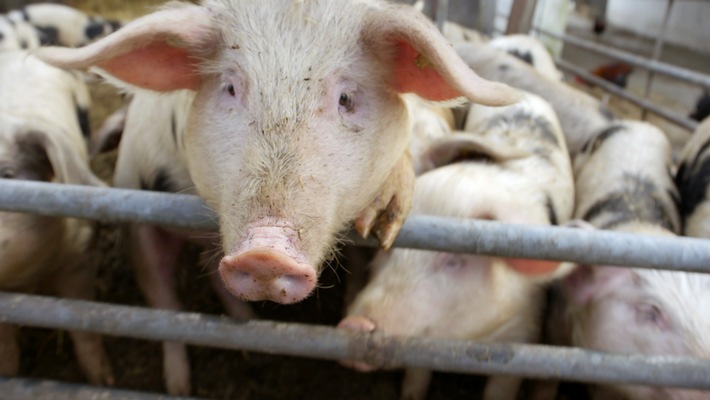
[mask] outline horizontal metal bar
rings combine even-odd
[[[671,122],[676,124],[692,132],[697,128],[699,123],[684,116],[667,110],[659,106],[648,100],[632,94],[621,88],[603,79],[593,75],[582,68],[563,60],[557,60],[556,63],[558,67],[564,71],[577,75],[589,82],[601,87],[605,90],[629,101],[637,105],[642,108],[652,112]]]
[[[423,215],[413,215],[408,218],[393,246],[507,257],[571,261],[595,265],[612,265],[700,272],[710,272],[710,240],[680,237],[658,237],[606,231],[595,231],[562,227],[519,225],[480,220],[465,220]],[[41,213],[39,214],[114,221],[143,222],[160,225],[209,230],[217,230],[217,218],[197,196],[119,189],[102,188],[13,180],[0,180],[0,210]],[[350,237],[356,245],[375,247],[377,243],[373,240],[361,240],[352,233]]]
[[[659,61],[639,56],[623,51],[582,39],[567,35],[560,35],[538,27],[532,29],[548,36],[559,39],[575,46],[622,61],[626,62],[637,67],[656,72],[707,88],[710,88],[710,76],[690,70]]]
[[[672,386],[703,389],[710,389],[710,361],[685,357],[625,355],[549,346],[496,343],[483,343],[461,340],[447,340],[419,337],[386,336],[379,332],[367,333],[344,331],[330,327],[256,320],[240,321],[194,313],[177,312],[0,292],[0,321],[38,327],[83,330],[109,335],[156,340],[178,341],[193,345],[335,360],[360,360],[377,367],[394,368],[408,366],[450,372],[488,374],[506,374],[548,379],[572,380],[585,382],[626,383],[659,386]]]
[[[64,400],[174,400],[198,400],[198,398],[190,397],[174,397],[162,394],[154,394],[134,391],[96,387],[92,386],[66,383],[54,381],[19,378],[6,378],[0,377],[0,397],[4,399],[41,399]]]

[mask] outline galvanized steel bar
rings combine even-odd
[[[710,76],[687,69],[679,67],[669,64],[634,55],[630,53],[582,39],[566,35],[559,35],[538,27],[532,28],[541,33],[561,40],[572,45],[626,62],[640,68],[656,72],[708,88],[710,88]]]
[[[710,240],[668,237],[656,237],[606,231],[592,231],[562,227],[517,225],[481,220],[464,220],[422,215],[411,215],[393,245],[402,247],[509,257],[574,261],[587,264],[628,266],[701,272],[710,272]],[[217,218],[198,197],[193,196],[120,189],[98,188],[36,182],[0,180],[0,209],[27,212],[38,212],[44,215],[62,215],[106,221],[142,222],[159,225],[208,230],[217,230]],[[375,247],[377,243],[373,240],[364,241],[350,235],[355,244]]]
[[[665,37],[667,32],[667,28],[674,2],[674,0],[667,0],[667,6],[661,28],[661,32],[656,39],[651,60],[658,61],[665,41]],[[646,78],[646,83],[644,93],[644,98],[648,98],[650,94],[652,84],[654,75],[654,71],[649,71]],[[642,109],[641,120],[646,120],[647,116],[647,109]]]
[[[387,368],[408,366],[450,372],[488,374],[506,374],[548,379],[574,380],[584,382],[624,383],[660,386],[673,386],[710,390],[710,361],[685,357],[624,355],[548,346],[495,343],[483,343],[461,340],[447,340],[419,337],[404,337],[386,336],[377,331],[370,333],[344,331],[329,327],[255,320],[239,321],[207,315],[132,307],[18,294],[0,293],[0,321],[49,328],[74,329],[141,339],[178,341],[193,345],[335,360],[343,359],[364,361],[374,366]]]
[[[678,125],[692,132],[697,128],[698,122],[690,119],[685,116],[667,110],[655,104],[648,100],[632,94],[617,86],[603,79],[593,75],[587,71],[568,62],[563,60],[557,60],[556,63],[558,67],[564,71],[572,73],[579,76],[589,82],[601,87],[605,90],[629,101],[644,109],[654,113],[673,123]]]
[[[175,397],[162,394],[154,394],[142,392],[107,388],[103,388],[92,386],[66,383],[46,380],[40,380],[21,378],[6,378],[0,377],[0,398],[5,399],[40,399],[63,400],[173,400],[198,400],[198,398],[190,397]]]
[[[439,31],[443,32],[444,23],[448,20],[449,4],[449,0],[435,0],[436,6],[435,19],[435,23]]]

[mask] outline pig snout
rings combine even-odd
[[[245,240],[236,251],[222,258],[219,268],[220,273],[225,284],[229,291],[242,300],[251,301],[268,300],[283,304],[290,304],[303,300],[314,290],[317,279],[316,270],[296,248],[294,244],[297,240],[298,233],[295,229],[278,224],[271,226],[248,227]]]
[[[338,324],[337,328],[351,331],[364,332],[368,333],[375,330],[375,323],[366,317],[356,316],[348,316]],[[377,369],[376,368],[364,362],[356,361],[343,360],[339,363],[344,366],[360,372],[371,372]]]

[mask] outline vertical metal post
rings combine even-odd
[[[666,11],[659,34],[656,40],[652,56],[652,60],[657,61],[660,57],[664,43],[668,24],[674,2],[674,0],[668,0]],[[647,76],[644,94],[644,98],[648,98],[650,94],[652,84],[654,76],[654,72],[649,69]],[[642,109],[641,120],[646,120],[648,112],[648,109]]]
[[[494,33],[496,16],[497,14],[497,0],[480,0],[478,9],[477,18],[477,26],[478,30],[489,36]]]
[[[506,34],[524,33],[527,34],[530,30],[532,24],[532,20],[537,1],[538,0],[514,0],[509,16],[507,29],[506,30]]]
[[[436,25],[440,32],[443,32],[443,28],[444,24],[448,17],[449,4],[449,0],[436,0],[436,4],[435,21]]]

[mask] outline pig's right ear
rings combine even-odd
[[[72,69],[84,69],[94,66],[102,69],[121,80],[135,86],[156,91],[169,91],[181,89],[196,89],[200,80],[198,69],[198,63],[218,47],[219,36],[212,17],[206,8],[193,5],[182,5],[153,13],[137,19],[115,32],[87,46],[80,48],[47,47],[36,50],[36,56],[46,62],[58,67]]]
[[[526,157],[530,155],[528,152],[502,143],[494,143],[481,136],[465,133],[459,133],[446,137],[432,143],[421,156],[418,170],[414,172],[419,175],[430,170],[459,161],[487,159],[494,162],[501,162]]]

